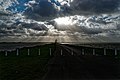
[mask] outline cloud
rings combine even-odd
[[[48,29],[46,25],[45,26],[44,22],[37,22],[33,20],[22,18],[22,16],[20,15],[15,15],[17,16],[14,15],[12,16],[1,16],[4,18],[1,18],[0,23],[0,37],[5,37],[9,36],[13,37],[14,36],[15,37],[20,36],[18,37],[27,36],[41,36],[45,34],[45,33]]]
[[[40,20],[44,19],[45,16],[45,19],[48,19],[52,17],[55,17],[58,13],[57,7],[56,4],[52,3],[50,1],[47,0],[40,0],[38,3],[38,4],[35,4],[30,7],[24,12],[24,15],[26,15],[26,17],[31,18],[31,19]],[[36,3],[37,3],[37,2]]]
[[[114,12],[118,9],[120,1],[120,0],[98,0],[100,1],[96,0],[75,0],[69,5],[71,5],[70,8],[69,12],[73,11],[72,12],[73,14],[78,13],[79,14],[80,13],[84,13],[85,15],[86,11],[88,13],[97,13],[97,14],[101,13],[105,13]]]
[[[28,3],[30,7],[25,10],[24,15],[28,18],[36,20],[39,20],[37,21],[41,20],[46,21],[44,20],[49,20],[59,17],[70,16],[75,15],[79,15],[79,14],[83,15],[88,14],[86,15],[90,14],[88,15],[95,14],[111,13],[115,13],[119,11],[120,1],[120,0],[98,0],[100,1],[94,0],[70,0],[66,1],[66,0],[64,1],[60,0],[56,1],[58,0],[37,0],[39,1],[34,2],[36,1],[32,1],[28,2]]]
[[[40,20],[40,18],[48,17],[46,18],[47,20],[49,16],[49,19],[54,17],[54,18],[56,17],[69,15],[88,14],[92,14],[96,13],[97,14],[102,13],[106,13],[115,12],[119,10],[120,4],[120,0],[98,0],[100,1],[92,0],[66,0],[68,1],[64,0],[4,0],[4,3],[3,0],[1,0],[0,3],[0,7],[1,11],[10,11],[14,13],[19,12],[24,12],[24,13],[28,18]]]
[[[12,12],[6,9],[9,8],[11,6],[12,6],[13,3],[17,3],[17,0],[0,0],[0,13],[10,13]]]
[[[119,24],[120,16],[116,14],[115,15],[111,15],[103,14],[105,15],[101,15],[97,16],[99,15],[86,16],[74,15],[76,16],[66,17],[58,18],[54,20],[55,22],[54,26],[59,29],[64,28],[63,30],[65,29],[66,31],[66,29],[74,31],[83,32],[89,34],[95,34],[100,33],[106,30],[115,30],[119,28],[117,27]],[[65,22],[67,23],[64,23]]]
[[[23,15],[19,14],[15,15],[11,15],[7,16],[5,15],[1,17],[0,18],[0,38],[3,40],[9,38],[13,38],[19,40],[18,37],[21,40],[25,39],[24,41],[26,41],[26,39],[24,38],[32,39],[33,35],[34,37],[37,36],[41,39],[43,38],[43,39],[47,37],[47,39],[51,37],[52,40],[55,37],[62,37],[62,36],[68,39],[77,40],[77,41],[82,38],[83,39],[87,40],[88,39],[100,37],[105,37],[102,39],[106,38],[106,40],[113,36],[115,40],[115,36],[117,40],[120,36],[119,37],[120,31],[120,21],[119,23],[120,18],[119,14],[110,14],[92,15],[87,16],[83,15],[77,15],[71,16],[61,17],[54,19],[46,21],[38,21],[31,19],[26,19]],[[37,38],[37,37],[35,38],[36,40]],[[64,38],[63,40],[65,40]]]
[[[94,0],[77,0],[65,1],[61,2],[60,0],[59,1],[51,0],[29,0],[22,5],[25,5],[27,7],[25,11],[22,12],[24,13],[9,14],[9,12],[10,11],[6,10],[12,3],[5,7],[5,11],[0,11],[0,41],[3,40],[7,40],[10,38],[11,41],[15,39],[16,40],[20,40],[20,41],[24,40],[25,41],[29,40],[34,41],[39,41],[44,40],[44,39],[53,41],[54,40],[52,39],[64,37],[61,39],[67,41],[71,40],[80,42],[78,41],[82,39],[83,39],[83,41],[91,40],[92,41],[98,40],[98,41],[102,39],[102,41],[107,40],[111,40],[115,41],[115,39],[119,39],[120,37],[120,16],[117,12],[117,11],[119,7],[119,0],[118,1],[114,0],[102,0],[98,1]],[[85,14],[89,14],[90,15],[85,15]],[[114,39],[110,39],[113,38],[114,35]],[[11,1],[13,0],[8,0]]]

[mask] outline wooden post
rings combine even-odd
[[[104,55],[106,55],[106,49],[104,47]]]
[[[5,56],[8,56],[8,52],[6,50],[5,52]]]
[[[38,54],[40,57],[41,53],[41,50],[39,48],[39,52]]]
[[[30,54],[30,50],[28,48],[28,57]]]

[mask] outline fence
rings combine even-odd
[[[109,55],[116,56],[120,54],[120,50],[114,49],[112,49],[108,50],[110,49],[106,49],[100,50],[100,51],[94,48],[90,50],[90,51],[84,48],[81,49],[81,54],[79,52],[78,55],[86,55],[100,56],[105,56]],[[49,56],[55,55],[53,53],[53,48],[49,48],[45,50],[48,50],[48,53],[46,53],[50,55]],[[34,53],[32,52],[31,51],[29,48],[25,50],[27,51],[25,52],[27,55],[28,56],[32,55]],[[16,49],[14,52],[16,56],[17,56],[21,55],[20,50],[21,49]],[[40,48],[35,50],[37,50],[37,56],[41,56],[41,49]],[[11,51],[5,51],[2,53],[0,53],[1,54],[5,56],[8,56],[8,53]],[[64,51],[62,48],[59,53],[62,57],[63,54],[65,57]],[[72,49],[69,53],[72,55],[70,56],[74,56],[76,54]],[[100,55],[100,53],[101,53],[101,54]]]

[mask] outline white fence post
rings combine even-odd
[[[6,50],[5,52],[5,56],[8,56],[8,52]]]
[[[95,55],[95,49],[93,49],[93,55]]]
[[[18,57],[19,53],[19,50],[17,48],[17,52],[16,54]]]
[[[73,57],[73,49],[71,54],[72,54]]]
[[[61,48],[61,55],[63,55],[63,52]]]
[[[30,50],[28,48],[28,57],[30,54]]]
[[[104,55],[106,55],[106,49],[104,47]]]
[[[51,57],[51,52],[52,54],[51,49],[50,47],[49,52],[50,50],[50,55]]]
[[[41,53],[41,50],[39,48],[39,52],[38,54],[40,57]]]
[[[84,53],[84,49],[82,49],[82,55],[86,54]]]
[[[117,54],[117,49],[115,49],[115,57]]]

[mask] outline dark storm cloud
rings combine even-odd
[[[75,0],[71,3],[71,7],[67,10],[69,10],[68,14],[70,12],[74,14],[79,13],[89,13],[87,14],[92,13],[98,13],[96,14],[101,13],[106,13],[113,12],[117,11],[119,6],[120,0]]]
[[[59,7],[58,5],[54,3],[49,0],[40,0],[35,2],[37,3],[31,6],[33,7],[30,7],[26,10],[24,14],[29,18],[31,18],[37,20],[44,20],[48,19],[47,20],[52,18],[52,19],[56,17],[64,16],[69,15],[73,15],[84,14],[82,15],[88,14],[92,14],[96,13],[94,14],[107,13],[113,13],[117,11],[118,11],[118,7],[120,6],[120,0],[73,0],[73,2],[69,2],[63,5],[59,5]],[[59,11],[57,8],[58,7],[61,9]],[[66,6],[68,4],[71,6]]]
[[[35,2],[37,3],[31,6],[33,7],[30,7],[26,10],[24,14],[28,17],[30,18],[40,20],[38,19],[42,20],[43,19],[44,21],[44,17],[48,17],[47,18],[51,17],[56,16],[58,12],[57,11],[57,10],[54,5],[54,4],[50,2],[47,0],[40,0],[39,2]]]

